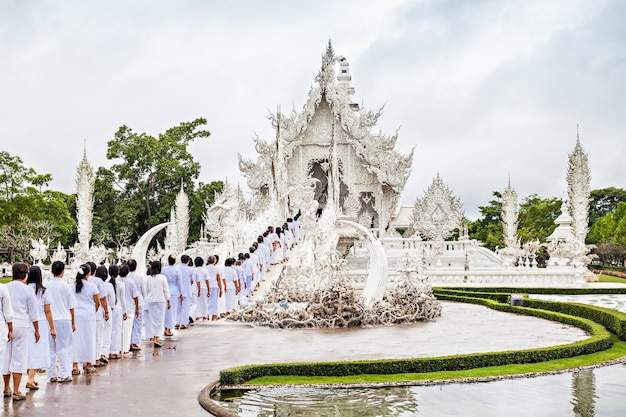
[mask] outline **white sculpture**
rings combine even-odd
[[[77,175],[76,179],[77,193],[76,201],[77,213],[78,241],[74,248],[73,254],[79,263],[83,263],[87,259],[83,257],[88,253],[92,230],[93,208],[93,199],[95,180],[92,166],[87,159],[85,146],[83,157],[77,169]]]
[[[517,201],[517,194],[513,188],[511,187],[510,178],[507,187],[502,194],[502,215],[503,235],[505,247],[499,253],[506,258],[504,261],[507,265],[512,266],[520,255],[520,242],[517,236],[517,232],[519,209]]]
[[[417,198],[415,202],[411,220],[412,226],[416,234],[429,239],[435,242],[443,242],[447,237],[451,236],[454,230],[460,228],[464,216],[461,203],[458,197],[453,196],[452,192],[438,174],[426,191],[423,198]]]
[[[48,256],[48,244],[44,243],[42,239],[31,239],[32,250],[30,250],[30,254],[33,259],[34,264],[41,264]]]
[[[187,242],[189,234],[189,199],[184,190],[184,185],[181,180],[181,188],[176,198],[175,221],[175,245],[173,253],[182,253],[187,247]]]

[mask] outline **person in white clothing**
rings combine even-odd
[[[161,273],[166,276],[170,292],[171,302],[171,308],[167,309],[164,324],[164,336],[173,336],[172,329],[174,329],[178,319],[178,313],[182,300],[181,289],[182,283],[179,268],[175,267],[176,257],[173,255],[168,255],[168,266],[163,267]]]
[[[9,292],[5,285],[0,285],[0,367],[4,362],[4,357],[6,350],[7,343],[12,339],[12,334],[13,310]]]
[[[216,256],[212,255],[208,257],[206,270],[207,269],[209,276],[209,285],[207,295],[207,313],[211,320],[217,320],[219,313],[219,300],[223,295],[222,283],[220,270],[217,266],[217,260]]]
[[[85,263],[91,267],[90,282],[98,287],[100,303],[100,307],[96,313],[96,353],[94,366],[97,367],[103,366],[100,361],[100,352],[102,348],[105,323],[111,318],[104,317],[109,314],[107,295],[107,290],[104,283],[107,277],[106,267],[103,271],[101,268],[101,274],[105,274],[104,278],[98,277],[101,279],[93,279],[93,277],[97,277],[97,266],[95,263],[90,261]]]
[[[86,374],[94,373],[95,369],[93,365],[96,356],[96,314],[100,307],[100,300],[98,287],[88,280],[91,276],[91,270],[89,264],[83,264],[78,269],[75,281],[75,293],[77,304],[75,312],[76,320],[76,329],[74,333],[73,360],[72,375],[79,375],[80,371],[78,367],[78,362],[83,363],[83,369]]]
[[[128,264],[122,264],[120,267],[120,281],[124,284],[125,290],[127,319],[122,321],[122,337],[121,346],[122,354],[129,354],[131,345],[131,337],[133,325],[133,318],[139,317],[141,313],[139,305],[138,295],[139,291],[136,286],[134,280],[128,277],[130,270]]]
[[[195,269],[194,270],[194,280],[196,284],[197,305],[195,311],[196,321],[207,320],[209,316],[207,303],[208,299],[209,283],[209,271],[204,266],[204,262],[203,258],[198,256],[194,260]]]
[[[28,356],[28,378],[26,384],[26,388],[33,390],[38,390],[39,386],[35,378],[37,369],[44,369],[48,368],[50,363],[49,338],[56,339],[56,332],[50,305],[52,300],[43,284],[42,273],[41,269],[37,266],[31,266],[28,277],[27,283],[35,291],[38,307],[38,319],[40,335],[40,342],[35,342],[34,334],[31,333]]]
[[[133,259],[129,259],[128,264],[130,271],[127,278],[133,280],[137,289],[137,293],[139,308],[139,315],[134,316],[132,327],[130,351],[138,351],[142,349],[138,346],[141,342],[142,326],[145,326],[146,334],[150,333],[150,318],[147,316],[148,310],[144,300],[144,282],[146,278],[144,274],[145,271],[137,271],[137,262]]]
[[[109,305],[112,309],[111,328],[111,343],[108,352],[104,352],[108,357],[110,359],[119,359],[121,355],[122,324],[123,320],[128,320],[126,300],[125,286],[121,279],[118,279],[120,267],[114,264],[109,266],[109,282],[113,288],[114,294],[110,299]]]
[[[76,328],[75,321],[74,310],[76,306],[76,300],[72,286],[63,281],[65,267],[63,263],[59,261],[55,261],[51,266],[51,271],[54,277],[46,284],[46,293],[52,300],[50,304],[56,333],[56,338],[49,337],[49,348],[50,362],[46,372],[50,382],[68,383],[72,381],[71,375],[72,363],[73,333]]]
[[[101,294],[105,295],[106,304],[101,302],[101,310],[106,310],[103,314],[104,320],[102,321],[103,325],[101,343],[97,344],[97,357],[96,366],[103,366],[108,364],[108,356],[110,352],[112,333],[113,309],[115,301],[115,290],[110,282],[108,274],[108,269],[104,265],[100,265],[96,269],[95,277],[98,278],[94,280],[98,285],[100,280],[103,283],[98,287]]]
[[[237,296],[240,290],[239,278],[236,269],[234,268],[235,260],[234,258],[228,258],[225,260],[222,278],[225,291],[225,301],[226,315],[230,314],[235,308],[237,304]]]
[[[171,308],[169,287],[165,276],[161,274],[161,261],[151,261],[149,270],[150,276],[147,277],[144,286],[145,301],[148,306],[151,323],[150,328],[152,331],[148,336],[152,342],[155,348],[159,348],[163,346],[159,341],[159,335],[163,328],[166,309]]]
[[[34,328],[35,336],[35,342],[39,342],[38,311],[37,302],[34,290],[26,284],[29,271],[28,266],[23,263],[17,263],[12,265],[12,281],[5,285],[9,292],[13,309],[13,329],[12,336],[7,345],[2,371],[4,383],[4,397],[12,397],[13,401],[21,401],[27,397],[19,391],[22,375],[27,372],[27,358],[30,339],[29,334]],[[13,382],[13,390],[11,393],[11,378]]]

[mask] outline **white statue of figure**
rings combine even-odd
[[[67,259],[67,254],[59,241],[56,249],[51,257],[51,261],[53,262],[58,261],[65,263]]]
[[[42,263],[48,256],[48,245],[44,243],[42,239],[31,239],[32,250],[30,250],[30,254],[33,259],[35,264]]]
[[[520,255],[520,242],[517,235],[519,208],[517,201],[517,194],[513,188],[511,187],[510,178],[507,187],[502,194],[502,215],[503,235],[505,246],[506,247],[498,252],[504,257],[503,261],[507,266],[512,266]]]
[[[207,210],[206,219],[214,219],[221,230],[221,239],[224,253],[230,255],[234,254],[238,238],[238,225],[237,216],[240,206],[236,190],[226,183],[223,191],[216,199],[213,205]],[[213,237],[216,230],[215,224],[207,224],[207,228]]]

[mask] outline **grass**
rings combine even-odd
[[[273,376],[268,376],[254,379],[246,382],[246,385],[318,384],[387,383],[429,380],[444,380],[464,378],[471,378],[490,377],[555,371],[597,364],[621,358],[626,356],[626,342],[620,341],[613,336],[614,345],[610,349],[592,354],[532,364],[510,365],[445,372],[417,373],[377,375],[359,375],[336,377]]]
[[[599,278],[599,282],[615,283],[619,283],[626,284],[626,279],[620,278],[618,277],[601,274]]]
[[[10,282],[12,279],[10,277],[6,277],[4,278],[0,278],[0,283],[4,284]]]

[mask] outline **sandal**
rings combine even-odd
[[[72,371],[72,375],[80,375],[81,373],[82,372],[78,369],[73,369]]]
[[[12,396],[12,395],[11,391],[4,391],[4,398],[8,398]]]
[[[56,381],[56,382],[61,383],[67,383],[72,382],[72,378],[71,377],[67,377],[65,378],[61,378]]]
[[[49,379],[49,382],[52,383],[56,383],[58,382],[58,378],[57,377],[53,377]]]
[[[96,368],[92,365],[91,367],[84,368],[85,375],[86,374],[94,374],[96,372]]]
[[[26,395],[20,392],[16,393],[13,393],[12,396],[12,400],[15,401],[20,401],[25,399],[26,397]]]
[[[32,390],[38,390],[39,388],[36,383],[33,383],[27,382],[25,386],[27,389]]]
[[[159,342],[153,342],[154,349],[155,348],[161,348],[162,346],[163,345]]]

